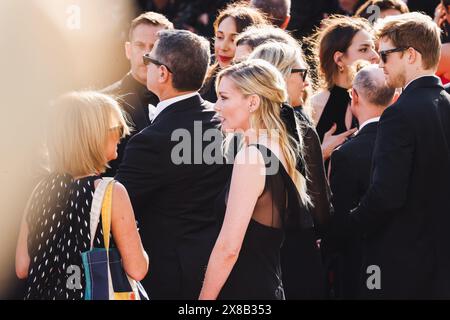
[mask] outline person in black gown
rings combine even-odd
[[[306,189],[306,180],[296,169],[298,147],[288,137],[288,133],[281,119],[281,104],[288,99],[284,79],[279,71],[269,63],[260,59],[254,59],[237,64],[222,71],[218,76],[218,100],[216,108],[222,121],[222,129],[226,132],[240,131],[244,133],[244,145],[235,158],[232,177],[229,183],[218,199],[215,207],[217,215],[223,217],[223,222],[215,245],[210,257],[200,299],[285,299],[281,275],[280,250],[284,237],[286,224],[291,220],[298,222],[301,226],[307,228],[313,225],[312,218],[299,208],[310,202]]]
[[[300,46],[296,46],[280,43],[268,42],[257,47],[249,57],[249,59],[260,58],[272,63],[283,75],[286,81],[289,98],[289,105],[284,104],[281,111],[282,118],[291,135],[304,145],[304,159],[298,163],[297,169],[307,177],[307,189],[312,201],[312,207],[301,207],[313,217],[315,224],[321,225],[329,221],[330,209],[330,191],[325,175],[320,142],[313,125],[308,116],[309,111],[305,93],[310,85],[307,76],[307,66]],[[325,297],[325,271],[321,259],[320,251],[316,244],[320,237],[313,228],[300,230],[294,226],[286,229],[286,236],[281,252],[283,280],[287,299],[319,299]],[[295,111],[290,105],[296,106]]]

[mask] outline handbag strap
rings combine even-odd
[[[102,208],[102,224],[104,240],[105,249],[109,250],[110,243],[111,223],[111,219],[112,199],[112,195],[114,184],[114,180],[113,180],[108,184],[103,201]]]
[[[96,233],[98,226],[101,212],[103,205],[105,194],[107,190],[108,185],[109,185],[113,182],[113,178],[103,178],[97,186],[94,194],[91,206],[90,219],[90,224],[91,248],[92,251],[93,247]],[[104,240],[105,238],[105,231],[104,233]],[[109,243],[109,237],[108,240]]]

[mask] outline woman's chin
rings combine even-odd
[[[115,153],[107,158],[107,162],[109,163],[109,162],[117,159],[118,158],[118,154],[116,151]]]

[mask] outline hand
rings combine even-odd
[[[334,123],[330,130],[325,133],[324,138],[322,144],[322,153],[324,161],[329,159],[330,158],[332,153],[335,149],[336,148],[344,143],[348,138],[350,136],[358,130],[355,128],[349,130],[342,133],[338,135],[334,135],[332,134],[336,131],[337,125],[335,124]]]

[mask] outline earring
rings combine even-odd
[[[343,66],[339,66],[339,71],[342,72],[344,71],[344,67]]]

